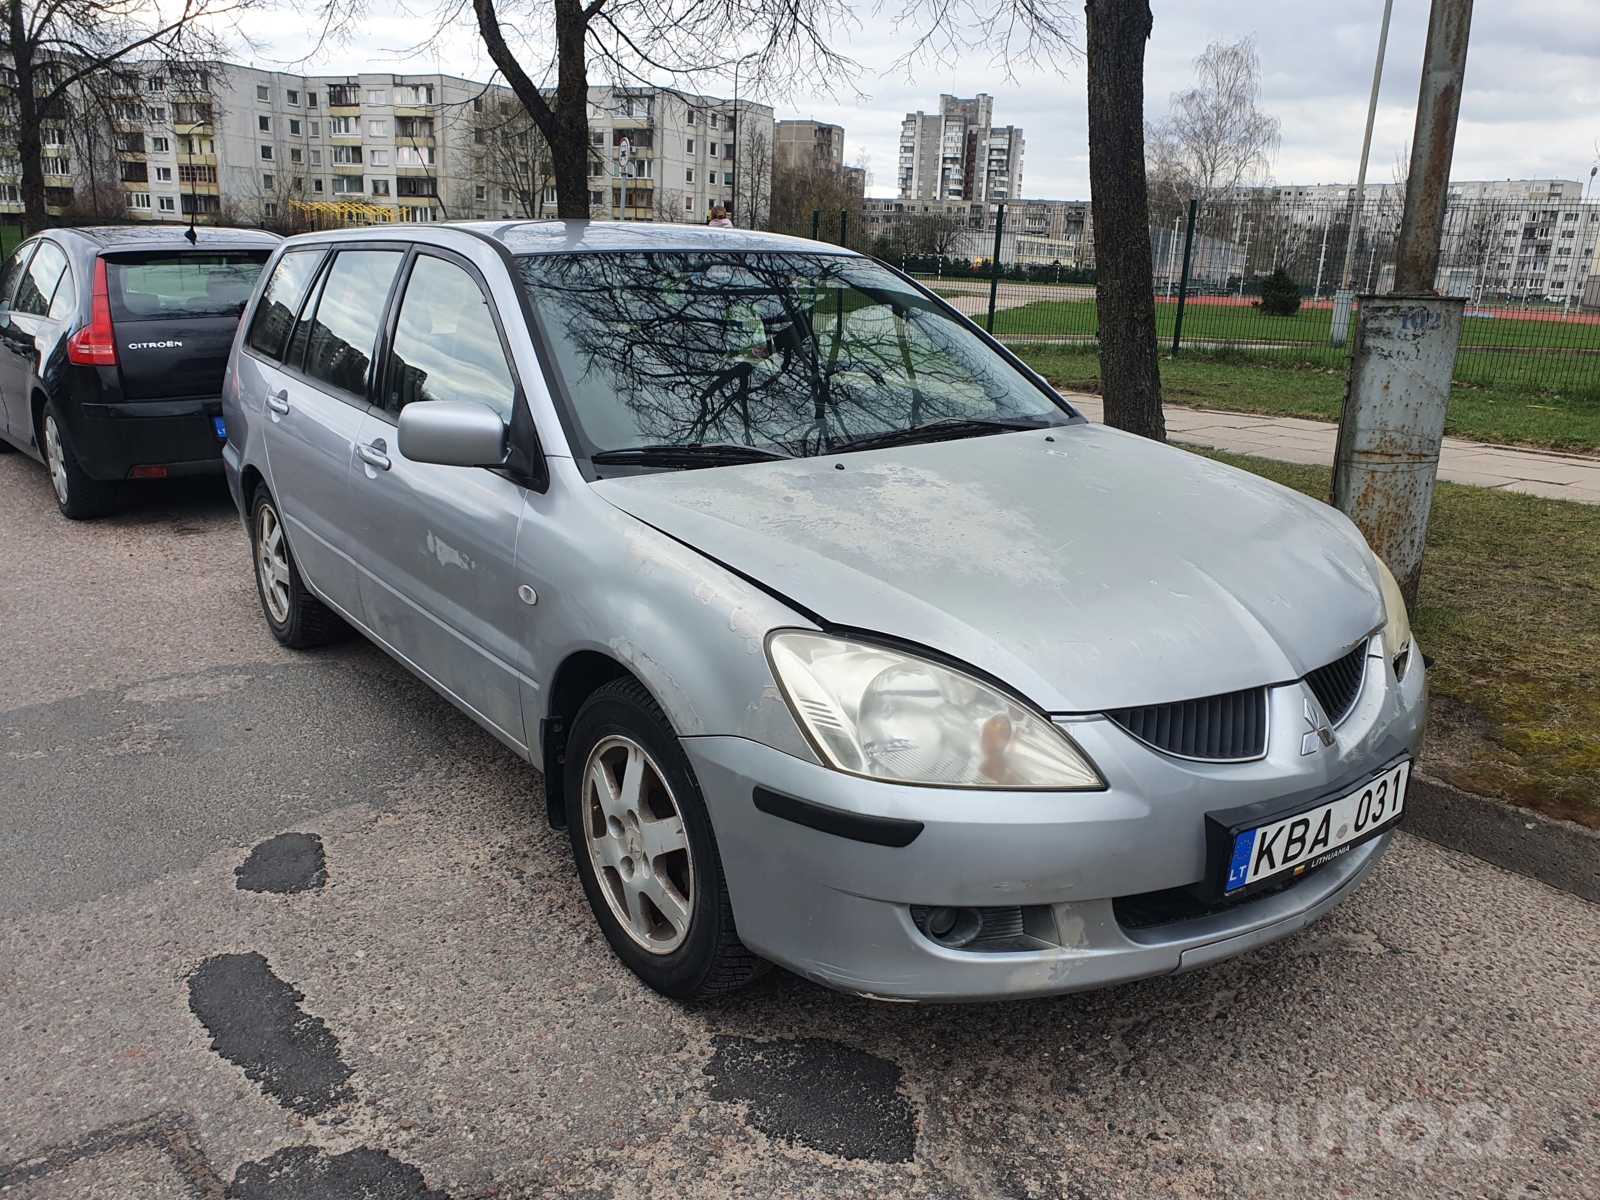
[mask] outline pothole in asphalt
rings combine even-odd
[[[320,1018],[304,1013],[298,1006],[304,995],[275,975],[263,955],[253,953],[218,955],[202,962],[189,979],[190,1008],[214,1038],[210,1048],[235,1065],[281,1103],[304,1115],[316,1115],[355,1097],[347,1082],[353,1071],[342,1059],[339,1043]]]
[[[315,1147],[299,1146],[281,1149],[266,1159],[241,1165],[225,1195],[231,1200],[352,1200],[357,1197],[387,1200],[446,1200],[446,1192],[429,1189],[421,1171],[383,1151],[364,1147],[331,1157]]]
[[[713,1038],[713,1056],[703,1069],[713,1082],[708,1093],[713,1100],[746,1103],[749,1124],[769,1137],[793,1141],[842,1158],[889,1162],[911,1162],[915,1148],[915,1116],[912,1106],[900,1092],[901,1072],[895,1063],[832,1041],[811,1038],[762,1043],[748,1038],[718,1035]]]
[[[235,869],[237,889],[283,894],[296,893],[323,888],[327,877],[324,850],[320,836],[314,833],[291,832],[278,835],[255,846],[244,863]]]

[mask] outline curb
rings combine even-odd
[[[1600,831],[1464,791],[1447,784],[1418,775],[1411,779],[1406,800],[1407,813],[1399,828],[1452,850],[1457,850],[1593,902],[1600,903]]]

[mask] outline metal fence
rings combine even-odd
[[[1211,204],[1199,212],[1191,249],[1187,289],[1183,287],[1186,212],[1156,212],[1151,239],[1158,333],[1163,353],[1239,355],[1344,368],[1349,347],[1330,345],[1333,303],[1351,229],[1352,203],[1285,199],[1266,193],[1245,201]],[[1457,382],[1524,392],[1600,396],[1600,270],[1589,280],[1600,235],[1600,204],[1572,200],[1451,201],[1435,290],[1467,298],[1468,307],[1456,370]],[[1093,347],[1098,338],[1091,249],[1072,266],[1043,259],[1034,251],[1040,240],[1002,227],[997,267],[992,216],[988,230],[967,240],[990,247],[981,257],[905,262],[920,278],[1007,343]],[[1391,290],[1402,200],[1390,194],[1368,200],[1359,224],[1352,274],[1355,293],[1382,294]],[[1301,303],[1293,315],[1272,315],[1261,308],[1262,281],[1280,270],[1297,286]],[[1184,296],[1181,345],[1173,346],[1181,290]]]

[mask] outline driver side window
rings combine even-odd
[[[8,258],[0,272],[0,308],[9,308],[14,298],[17,287],[30,257],[40,243],[30,242],[21,246]]]
[[[409,402],[439,400],[475,401],[490,406],[509,424],[516,390],[488,303],[476,280],[465,270],[451,262],[424,254],[416,258],[406,290],[391,351],[385,408],[396,415]]]

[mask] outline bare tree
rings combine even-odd
[[[47,220],[41,132],[48,121],[70,119],[73,95],[93,85],[101,75],[147,58],[191,61],[222,56],[216,23],[224,19],[233,22],[243,11],[257,7],[262,0],[122,0],[4,0],[4,22],[0,29],[0,54],[9,60],[11,73],[4,84],[15,104],[11,136],[21,168],[25,224],[30,231],[43,227]]]
[[[1193,196],[1205,207],[1212,198],[1249,185],[1266,182],[1280,143],[1280,121],[1258,109],[1260,65],[1253,38],[1247,36],[1232,43],[1214,39],[1194,61],[1197,85],[1172,95],[1169,117],[1146,127],[1148,171],[1161,208],[1185,203]]]
[[[839,216],[841,212],[860,213],[862,197],[849,170],[821,156],[786,156],[779,159],[770,172],[770,212],[764,226],[772,231],[810,238],[813,226],[813,214],[817,214],[819,235],[826,241],[838,242]],[[853,216],[854,226],[846,231],[852,246],[866,248],[865,231],[859,218]]]
[[[1144,49],[1154,22],[1147,0],[1087,0],[1088,120],[1091,194],[1096,253],[1100,372],[1106,424],[1158,440],[1166,440],[1156,339],[1148,202],[1143,133]]]
[[[486,202],[508,203],[519,217],[536,217],[542,213],[543,196],[547,188],[554,186],[554,166],[549,148],[542,134],[521,105],[484,98],[472,115],[473,169],[478,185],[486,188]]]

